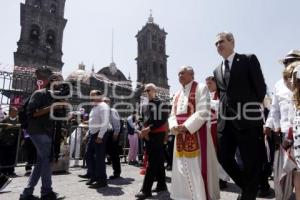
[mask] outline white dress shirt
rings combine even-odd
[[[120,117],[117,110],[115,108],[111,108],[110,111],[110,125],[113,130],[115,135],[118,135],[121,129],[120,118]]]
[[[110,112],[110,108],[109,107],[106,103],[102,102],[101,102],[92,108],[92,109],[89,115],[89,130],[90,134],[94,134],[98,133],[98,137],[101,138],[103,138],[104,134],[105,134],[109,127]]]
[[[229,70],[231,70],[232,65],[235,54],[235,52],[233,52],[226,60],[228,60]],[[222,65],[222,71],[224,77],[225,69],[225,61],[224,59]]]
[[[286,86],[283,79],[280,79],[275,85],[274,91],[274,95],[272,99],[272,102],[270,112],[267,120],[265,126],[268,127],[272,128],[274,127],[276,129],[281,128],[281,132],[286,133],[288,130],[290,126],[289,117],[289,110],[291,106],[292,94],[292,93]]]
[[[215,95],[216,92],[210,92],[211,105],[210,103],[211,107],[211,109],[217,112],[218,112],[219,104],[219,99],[214,99]]]

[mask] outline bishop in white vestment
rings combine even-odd
[[[169,120],[169,126],[171,130],[176,136],[174,148],[173,165],[172,171],[171,198],[177,200],[215,200],[220,198],[218,171],[218,164],[214,147],[210,131],[210,98],[208,88],[203,84],[198,84],[194,79],[194,73],[192,68],[184,65],[179,72],[179,81],[183,87],[174,97],[172,111]]]

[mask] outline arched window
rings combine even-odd
[[[49,30],[47,33],[46,38],[46,42],[47,46],[51,48],[52,49],[56,48],[55,47],[55,43],[56,35],[54,31],[53,30]]]
[[[40,37],[40,30],[39,26],[35,25],[32,25],[30,32],[30,34],[29,38],[32,44],[33,43],[39,43]]]
[[[52,4],[50,8],[50,12],[51,14],[55,14],[56,12],[56,6]]]
[[[34,5],[32,5],[36,8],[41,8],[41,0],[35,0]]]

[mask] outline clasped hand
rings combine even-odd
[[[148,127],[143,129],[142,129],[139,134],[140,136],[140,138],[147,140],[149,140],[149,137],[150,127]]]
[[[170,130],[176,135],[181,134],[185,134],[188,130],[187,129],[184,125],[179,125],[174,127]]]

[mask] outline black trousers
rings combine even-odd
[[[105,134],[108,134],[108,137],[106,147],[107,153],[110,157],[112,163],[113,173],[114,175],[119,176],[121,173],[120,154],[120,149],[121,147],[119,145],[119,138],[115,141],[113,141],[113,133],[111,132]]]
[[[166,151],[167,157],[166,155],[167,165],[172,167],[173,160],[173,156],[174,146],[175,136],[173,135],[169,135],[168,137],[167,148],[166,146]]]
[[[97,133],[90,136],[88,141],[87,148],[87,161],[88,173],[90,173],[91,177],[92,180],[101,182],[106,183],[107,179],[106,171],[105,158],[107,136],[105,134],[102,139],[103,142],[99,144],[95,142],[98,135],[98,133]]]
[[[218,151],[219,160],[224,169],[238,186],[242,189],[241,200],[253,200],[256,198],[258,187],[260,180],[262,170],[263,162],[266,156],[264,146],[263,127],[261,126],[240,130],[237,129],[233,126],[232,121],[227,121],[225,127],[223,131],[219,133],[220,142],[219,146]],[[236,148],[239,148],[243,165],[243,170],[240,169],[235,159]]]
[[[149,140],[145,141],[146,145],[146,151],[148,155],[148,164],[141,191],[145,193],[146,194],[150,194],[151,192],[152,186],[155,178],[157,178],[157,187],[160,188],[166,187],[166,183],[165,179],[166,179],[164,164],[164,149],[163,151],[164,145],[164,140],[165,134],[164,132],[160,133],[151,133],[150,131],[149,136]]]

